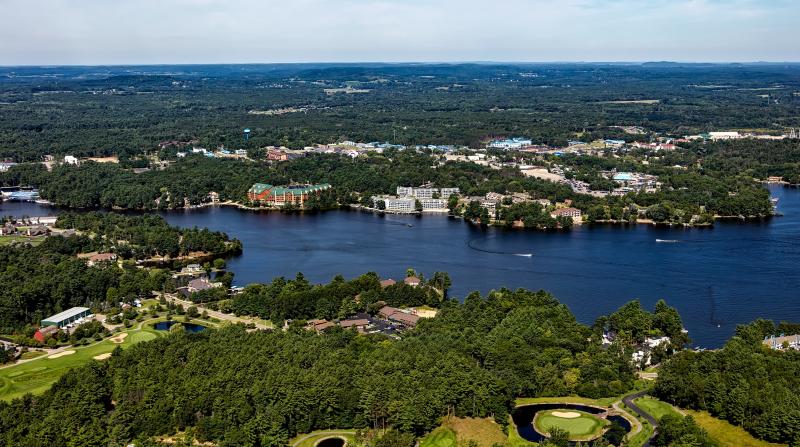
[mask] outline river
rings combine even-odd
[[[569,306],[579,320],[589,325],[597,316],[609,313],[631,299],[639,299],[649,310],[660,297],[679,310],[695,346],[718,347],[734,333],[735,325],[759,318],[800,322],[800,189],[769,186],[773,196],[780,198],[778,210],[785,215],[760,222],[720,222],[708,229],[663,228],[648,225],[620,226],[578,226],[567,232],[544,232],[478,228],[444,215],[406,216],[380,216],[365,212],[335,211],[314,214],[254,213],[227,207],[213,207],[163,214],[172,225],[205,227],[226,232],[244,242],[244,254],[228,261],[237,285],[268,281],[277,276],[293,276],[300,270],[313,282],[326,282],[339,273],[350,278],[367,271],[376,271],[384,278],[402,279],[410,266],[429,277],[434,271],[447,271],[453,280],[452,295],[462,297],[474,290],[484,292],[501,287],[548,290]],[[51,215],[54,210],[31,203],[5,203],[0,206],[0,215]]]

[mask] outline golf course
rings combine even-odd
[[[569,409],[562,410],[547,410],[538,412],[534,419],[534,425],[537,431],[543,434],[547,434],[555,427],[563,430],[569,433],[569,438],[574,441],[591,440],[600,436],[608,422],[594,415],[581,411]]]
[[[42,355],[32,360],[6,367],[0,368],[0,400],[11,400],[29,393],[39,394],[45,391],[67,371],[72,368],[83,365],[93,360],[100,361],[107,359],[117,346],[124,348],[140,342],[151,340],[167,334],[163,331],[157,331],[147,324],[141,323],[135,327],[119,332],[111,337],[89,345],[80,347],[71,347],[49,355]]]

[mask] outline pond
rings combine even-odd
[[[533,421],[536,414],[541,411],[552,410],[576,410],[595,415],[601,415],[607,410],[596,407],[578,404],[566,404],[554,403],[552,404],[538,404],[526,405],[515,408],[512,413],[512,418],[517,428],[517,433],[525,440],[539,443],[544,441],[546,437],[538,432],[533,425]],[[608,415],[607,420],[619,424],[627,433],[632,429],[631,425],[627,419],[618,415]]]
[[[181,324],[187,332],[195,333],[200,332],[206,329],[206,327],[198,324],[182,322],[174,321],[164,321],[153,324],[154,329],[167,331],[171,329],[175,324]]]
[[[345,447],[345,440],[341,438],[337,437],[331,437],[320,440],[316,445],[316,447]]]

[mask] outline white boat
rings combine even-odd
[[[679,240],[665,239],[655,239],[655,242],[658,243],[677,243],[681,242]]]

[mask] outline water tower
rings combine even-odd
[[[243,131],[243,135],[244,141],[248,141],[249,139],[250,134],[251,130],[249,128],[245,128]]]

